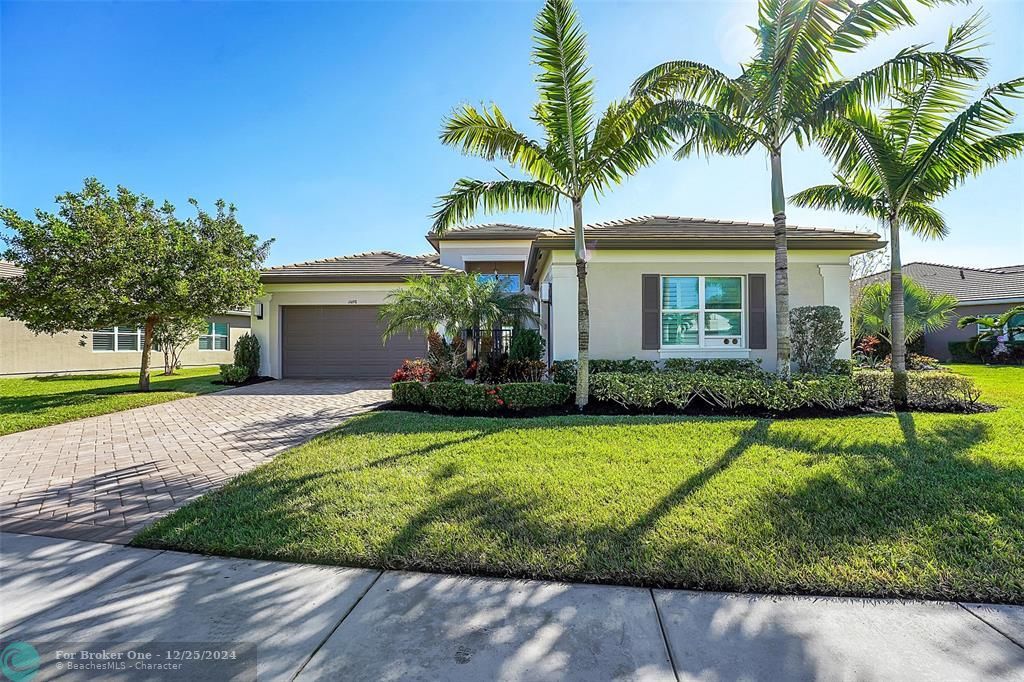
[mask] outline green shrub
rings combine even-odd
[[[967,363],[978,362],[980,359],[978,355],[970,350],[968,342],[949,342],[948,349],[953,362]]]
[[[220,367],[220,375],[223,382],[229,384],[240,384],[246,381],[250,375],[247,368],[231,364],[222,364]]]
[[[501,407],[503,403],[491,386],[484,384],[468,384],[461,382],[435,382],[425,386],[426,404],[438,411],[449,412],[489,413]]]
[[[393,401],[396,405],[409,406],[423,406],[426,402],[426,394],[425,385],[418,381],[400,381],[392,384]]]
[[[540,361],[544,355],[545,345],[544,339],[537,330],[531,329],[517,329],[513,334],[509,350],[509,359],[512,361]]]
[[[758,362],[747,359],[708,359],[672,358],[665,361],[664,370],[672,372],[700,372],[723,376],[734,375],[759,375],[763,373]]]
[[[792,349],[792,358],[797,364],[799,372],[807,374],[825,374],[829,372],[837,350],[845,338],[842,315],[838,307],[831,306],[801,306],[790,311],[790,318]]]
[[[916,409],[949,410],[970,410],[976,405],[980,397],[980,392],[971,378],[949,372],[939,371],[922,371],[908,373],[908,395],[910,407]],[[891,392],[893,376],[889,371],[859,370],[853,375],[861,394],[862,403],[869,408],[883,410],[892,409]]]
[[[255,377],[260,375],[260,344],[258,339],[250,333],[246,333],[237,340],[234,350],[234,366],[246,369],[247,377]]]
[[[642,412],[667,407],[677,410],[684,410],[696,401],[701,402],[729,411],[751,406],[775,412],[785,412],[801,408],[816,407],[831,410],[840,410],[858,406],[861,392],[851,376],[833,376],[799,379],[789,384],[772,374],[723,376],[706,372],[681,372],[669,371],[655,374],[602,373],[595,375],[591,383],[591,397],[599,401],[616,403],[628,409]]]
[[[575,385],[577,380],[577,368],[578,364],[576,360],[560,360],[553,362],[549,370],[549,375],[553,382],[561,384]]]
[[[630,374],[651,373],[657,371],[657,362],[653,360],[643,360],[634,357],[622,360],[597,359],[591,360],[589,364],[591,373],[598,373],[617,372]]]
[[[552,407],[563,405],[568,402],[572,394],[572,388],[564,384],[531,382],[526,383],[511,383],[488,387],[495,390],[497,395],[504,404],[505,409],[517,410]]]

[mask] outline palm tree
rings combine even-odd
[[[1015,118],[1003,100],[1024,96],[1024,77],[986,87],[978,101],[968,102],[979,77],[986,71],[986,61],[973,55],[980,46],[982,23],[977,13],[962,25],[950,30],[944,52],[951,57],[978,62],[975,74],[954,75],[948,72],[925,70],[904,87],[897,89],[889,105],[878,114],[864,107],[853,108],[827,126],[821,137],[824,152],[835,162],[837,183],[808,188],[790,198],[795,204],[806,207],[841,210],[870,217],[887,226],[890,236],[890,281],[894,293],[892,367],[893,373],[893,402],[899,409],[907,406],[906,350],[902,330],[907,321],[899,292],[904,288],[900,250],[900,233],[903,228],[923,237],[942,238],[948,233],[947,223],[933,204],[970,177],[1024,151],[1024,133],[1001,133]]]
[[[547,0],[536,20],[533,57],[540,70],[537,80],[539,99],[531,116],[543,135],[542,143],[515,129],[495,104],[478,108],[463,104],[444,121],[441,142],[459,148],[463,153],[489,159],[501,158],[524,173],[528,179],[513,179],[506,176],[490,181],[462,178],[437,203],[433,229],[440,235],[451,227],[471,219],[478,212],[522,211],[555,212],[563,200],[572,207],[578,291],[578,376],[576,390],[576,404],[583,408],[588,401],[589,307],[587,285],[587,257],[583,219],[583,200],[588,193],[596,196],[653,161],[668,148],[670,136],[662,127],[637,125],[652,104],[645,95],[613,101],[601,115],[594,114],[594,82],[587,63],[586,39],[570,0]]]
[[[899,345],[904,347],[925,333],[946,327],[959,302],[954,295],[941,293],[934,293],[911,279],[905,278],[901,301],[893,306],[892,288],[889,282],[875,282],[864,287],[852,312],[852,326],[855,336],[876,336],[885,340],[895,349]],[[895,311],[901,308],[905,315],[905,324],[900,328],[896,328]]]
[[[1016,306],[998,315],[968,316],[961,317],[956,325],[960,328],[964,328],[972,324],[978,324],[978,334],[968,341],[968,349],[976,354],[981,344],[992,342],[998,342],[1001,337],[1006,336],[1011,340],[1018,336],[1024,335],[1024,306]]]
[[[782,151],[790,138],[803,145],[823,122],[858,101],[874,101],[895,85],[908,81],[924,67],[972,72],[975,67],[970,61],[909,47],[877,67],[849,80],[842,80],[834,60],[838,54],[856,52],[878,35],[916,22],[902,0],[868,0],[859,4],[850,0],[759,0],[755,55],[735,78],[705,64],[686,60],[666,62],[646,72],[633,84],[634,97],[651,96],[662,100],[649,115],[652,121],[660,121],[670,126],[681,143],[674,157],[678,160],[694,154],[744,155],[758,145],[766,151],[770,160],[771,194],[775,244],[775,282],[778,371],[787,377],[790,371],[789,291],[785,193],[783,186]],[[919,0],[926,6],[938,0]]]
[[[524,321],[537,319],[532,296],[519,292],[508,292],[501,281],[479,279],[473,275],[453,273],[437,277],[425,276],[408,280],[407,285],[389,295],[379,314],[385,328],[382,336],[385,341],[400,332],[411,333],[416,331],[437,332],[453,338],[468,330],[499,327],[507,324],[517,326]]]

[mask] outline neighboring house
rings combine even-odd
[[[29,375],[127,370],[137,370],[141,364],[141,329],[120,327],[91,331],[76,331],[50,335],[33,333],[20,322],[0,316],[0,376]],[[231,313],[210,318],[207,332],[181,354],[180,361],[183,366],[198,366],[233,362],[233,347],[237,338],[249,331],[251,314],[247,311],[232,311]],[[0,261],[0,277],[16,277],[22,272],[14,263]],[[154,352],[152,358],[155,367],[162,367],[162,354]]]
[[[953,294],[960,302],[947,326],[940,330],[924,334],[924,351],[926,355],[945,361],[951,359],[949,344],[953,342],[965,342],[978,333],[977,325],[972,324],[962,328],[957,327],[958,318],[969,315],[975,316],[998,315],[1015,306],[1024,304],[1024,265],[1019,265],[982,269],[918,262],[903,265],[903,274],[933,292]],[[889,273],[885,271],[852,281],[854,290],[875,281],[888,281]]]
[[[274,267],[261,273],[266,294],[255,305],[252,328],[261,343],[263,371],[275,377],[317,378],[338,377],[385,379],[405,359],[424,355],[423,336],[396,336],[384,344],[380,339],[379,306],[411,276],[467,272],[499,279],[536,296],[550,361],[577,357],[577,282],[571,229],[547,230],[514,225],[492,224],[454,228],[441,236],[431,233],[426,238],[437,253],[421,257],[383,251]],[[774,369],[776,355],[773,232],[770,224],[669,217],[646,217],[588,225],[591,358],[748,358],[760,360],[766,369]],[[878,235],[853,230],[789,227],[790,306],[831,305],[840,308],[848,332],[850,311],[849,256],[885,246]],[[849,358],[849,344],[841,345],[839,356]]]

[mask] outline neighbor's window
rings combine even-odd
[[[721,346],[723,337],[743,337],[743,278],[739,276],[664,276],[662,280],[662,345],[684,347]]]
[[[133,327],[111,327],[92,331],[92,348],[93,352],[102,351],[139,351],[143,344],[143,333],[141,328]]]
[[[229,350],[229,325],[226,323],[209,323],[207,333],[199,337],[199,350]]]

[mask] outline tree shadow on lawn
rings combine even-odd
[[[122,385],[88,388],[78,390],[36,394],[8,395],[0,396],[0,414],[23,414],[81,405],[116,396],[127,395],[148,395],[137,390],[137,377]],[[206,389],[218,375],[211,375],[207,377],[188,376],[164,380],[154,381],[150,393],[155,394],[173,392],[196,393],[190,389]],[[29,378],[25,380],[47,382],[72,379],[81,380],[82,376]],[[118,375],[111,375],[112,379]]]
[[[212,500],[205,512],[185,517],[176,526],[188,537],[197,525],[207,525],[218,509],[230,509],[236,531],[240,517],[251,530],[273,528],[286,534],[272,544],[286,558],[387,567],[666,586],[793,592],[943,596],[949,588],[979,599],[999,601],[1024,592],[1024,578],[992,576],[993,569],[1014,571],[1004,563],[1023,550],[1024,469],[996,466],[966,455],[971,447],[990,438],[988,424],[970,417],[950,416],[919,431],[913,415],[898,415],[900,436],[873,433],[870,425],[838,438],[825,429],[808,429],[808,423],[663,417],[519,420],[459,419],[373,413],[317,439],[435,433],[449,437],[351,466],[343,464],[292,478],[268,478],[274,490],[259,491],[259,485],[242,485],[247,511],[239,512],[239,500]],[[459,478],[461,452],[450,453],[431,473],[429,494],[407,518],[386,508],[370,512],[397,523],[361,551],[309,556],[310,537],[328,529],[310,528],[308,514],[294,505],[337,474],[384,469],[510,430],[549,429],[564,424],[578,427],[674,424],[682,422],[740,424],[735,441],[710,463],[682,479],[641,513],[603,522],[567,514],[542,488],[531,489],[500,478]],[[767,467],[764,483],[716,501],[715,490],[695,499],[755,446],[791,450],[776,472]],[[366,510],[336,508],[324,514],[366,514]],[[902,553],[914,559],[915,565],[893,567]],[[886,582],[891,575],[909,576],[905,584]],[[228,550],[246,555],[245,542]],[[700,524],[704,508],[714,522]],[[731,509],[705,507],[710,504],[733,504]]]

